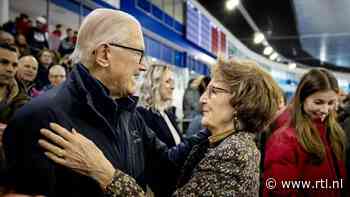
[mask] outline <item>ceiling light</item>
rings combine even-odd
[[[257,44],[258,44],[264,41],[265,39],[265,38],[263,34],[259,32],[260,33],[255,33],[254,36],[254,43]]]
[[[269,55],[273,52],[273,48],[271,46],[267,46],[267,48],[266,46],[263,52],[264,55]]]
[[[227,1],[226,2],[226,7],[228,10],[232,10],[236,7],[238,6],[239,2],[239,0],[229,0]]]
[[[273,53],[269,56],[270,61],[271,60],[275,60],[278,56],[279,55],[275,52]]]
[[[153,57],[152,56],[151,61],[156,62],[157,60],[157,59]]]
[[[295,63],[289,63],[288,66],[289,69],[292,70],[296,68],[297,66],[297,64]]]

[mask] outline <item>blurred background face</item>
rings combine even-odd
[[[53,56],[52,56],[51,52],[47,51],[44,51],[40,57],[40,58],[39,60],[41,64],[48,65],[52,64],[53,60]]]
[[[66,80],[66,72],[64,68],[62,67],[52,67],[50,70],[49,75],[48,77],[50,82],[53,87],[57,87],[58,86],[63,82]]]
[[[231,125],[233,121],[234,108],[231,106],[230,102],[232,95],[227,87],[224,83],[217,80],[213,79],[209,84],[206,90],[203,94],[200,99],[202,110],[203,117],[202,120],[202,125],[207,128],[211,129],[212,128],[217,128],[221,127],[226,128],[227,125]]]
[[[71,38],[72,37],[74,36],[74,32],[71,30],[69,30],[65,33],[67,33],[67,37]]]
[[[35,57],[23,57],[19,62],[19,66],[17,71],[17,75],[20,80],[22,80],[30,82],[34,81],[34,80],[36,77],[38,70],[38,65],[34,58]]]
[[[304,111],[310,118],[314,120],[316,119],[320,119],[323,121],[332,110],[335,110],[336,103],[338,98],[336,92],[332,90],[328,90],[326,91],[319,91],[312,94],[305,99],[303,106]]]
[[[13,81],[16,73],[18,63],[17,54],[16,52],[13,52],[9,50],[0,48],[0,86],[6,85],[10,85]]]
[[[45,28],[43,27],[46,25],[38,21],[36,21],[36,27],[39,29]]]
[[[166,102],[172,100],[172,97],[174,88],[174,84],[173,73],[169,70],[165,70],[161,79],[160,90],[160,97],[162,101]]]
[[[26,39],[23,34],[19,34],[17,37],[17,41],[19,45],[26,45],[27,44]]]

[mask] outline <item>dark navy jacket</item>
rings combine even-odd
[[[53,89],[34,99],[17,112],[5,131],[3,142],[9,170],[9,181],[14,184],[17,191],[22,193],[41,194],[51,197],[84,197],[91,196],[98,197],[104,196],[97,182],[90,178],[76,173],[71,170],[56,164],[46,158],[38,144],[40,136],[39,129],[48,128],[49,122],[55,122],[68,129],[75,128],[98,146],[115,167],[120,169],[135,178],[138,183],[144,187],[146,183],[145,172],[148,156],[156,157],[166,165],[181,166],[193,145],[200,142],[207,134],[186,140],[175,148],[168,150],[166,145],[157,139],[153,131],[148,128],[139,114],[135,109],[137,102],[137,97],[130,97],[114,100],[108,97],[108,90],[90,75],[85,67],[78,64],[65,83],[57,88]]]
[[[159,139],[163,142],[170,148],[176,145],[173,137],[170,130],[167,125],[166,121],[164,119],[158,111],[154,109],[147,109],[143,107],[137,107],[137,110],[141,115],[148,127],[154,131]],[[164,111],[167,115],[170,121],[176,130],[182,140],[182,135],[177,125],[175,111],[173,107],[170,108]]]
[[[169,165],[165,165],[160,161],[156,158],[152,158],[148,162],[152,163],[149,166],[147,177],[149,177],[148,182],[155,196],[156,197],[164,197],[171,196],[174,191],[175,191],[177,182],[177,176],[179,175],[180,171]],[[170,148],[176,146],[175,141],[168,126],[166,122],[162,116],[157,110],[153,109],[147,109],[143,107],[137,107],[137,111],[141,114],[146,123],[148,127],[154,131],[158,138],[163,142]],[[179,131],[176,121],[176,117],[173,108],[168,108],[165,112],[182,140],[182,135]]]

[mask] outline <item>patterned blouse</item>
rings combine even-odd
[[[205,152],[201,151],[205,157],[201,159],[191,171],[191,174],[183,185],[177,189],[173,196],[230,196],[257,197],[259,193],[259,172],[260,154],[254,141],[254,133],[238,132],[227,137],[214,147],[207,147]],[[106,189],[106,195],[111,197],[124,196],[146,196],[142,189],[136,182],[133,178],[118,170],[117,170],[112,182]],[[188,157],[191,158],[199,153],[195,146]],[[185,166],[190,161],[186,160]]]

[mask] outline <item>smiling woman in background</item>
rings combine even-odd
[[[265,148],[264,177],[267,185],[272,178],[277,182],[276,188],[272,189],[264,188],[264,196],[327,196],[336,197],[341,196],[341,184],[345,187],[345,166],[344,162],[345,152],[345,136],[344,132],[336,120],[335,108],[339,89],[337,81],[333,74],[324,69],[313,69],[302,77],[289,110],[289,115],[291,119],[290,123],[274,132],[267,141]],[[313,189],[286,189],[281,185],[282,181],[296,180],[297,181],[303,180],[310,181],[315,187],[316,181],[327,181],[331,187],[336,187],[331,189],[324,185]],[[333,181],[338,182],[338,187],[333,184]]]
[[[175,113],[175,108],[171,106],[173,97],[174,83],[173,73],[169,65],[162,64],[152,64],[147,69],[144,80],[141,86],[140,93],[140,105],[137,109],[145,121],[148,127],[152,129],[160,140],[166,144],[170,148],[181,143],[182,137],[181,133],[177,125],[177,119]],[[150,174],[148,174],[148,183],[156,197],[165,197],[170,196],[176,188],[176,179],[179,173],[178,171],[171,167],[167,166],[156,158],[151,158],[152,165],[148,164]]]
[[[182,169],[181,175],[175,196],[198,196],[202,195],[209,196],[258,196],[259,184],[259,166],[260,154],[255,143],[255,134],[263,129],[270,121],[278,109],[278,99],[281,95],[280,89],[274,80],[253,61],[236,59],[229,61],[219,60],[217,64],[213,66],[212,79],[200,100],[202,107],[203,115],[202,124],[212,133],[210,138],[193,147]],[[99,149],[88,139],[77,132],[72,133],[57,125],[50,125],[55,132],[42,128],[41,133],[49,140],[55,142],[56,146],[45,140],[40,140],[39,144],[49,152],[44,153],[51,159],[57,163],[70,168],[75,171],[94,178],[101,186],[108,196],[144,196],[144,191],[136,183],[134,179],[120,170],[114,168]]]

